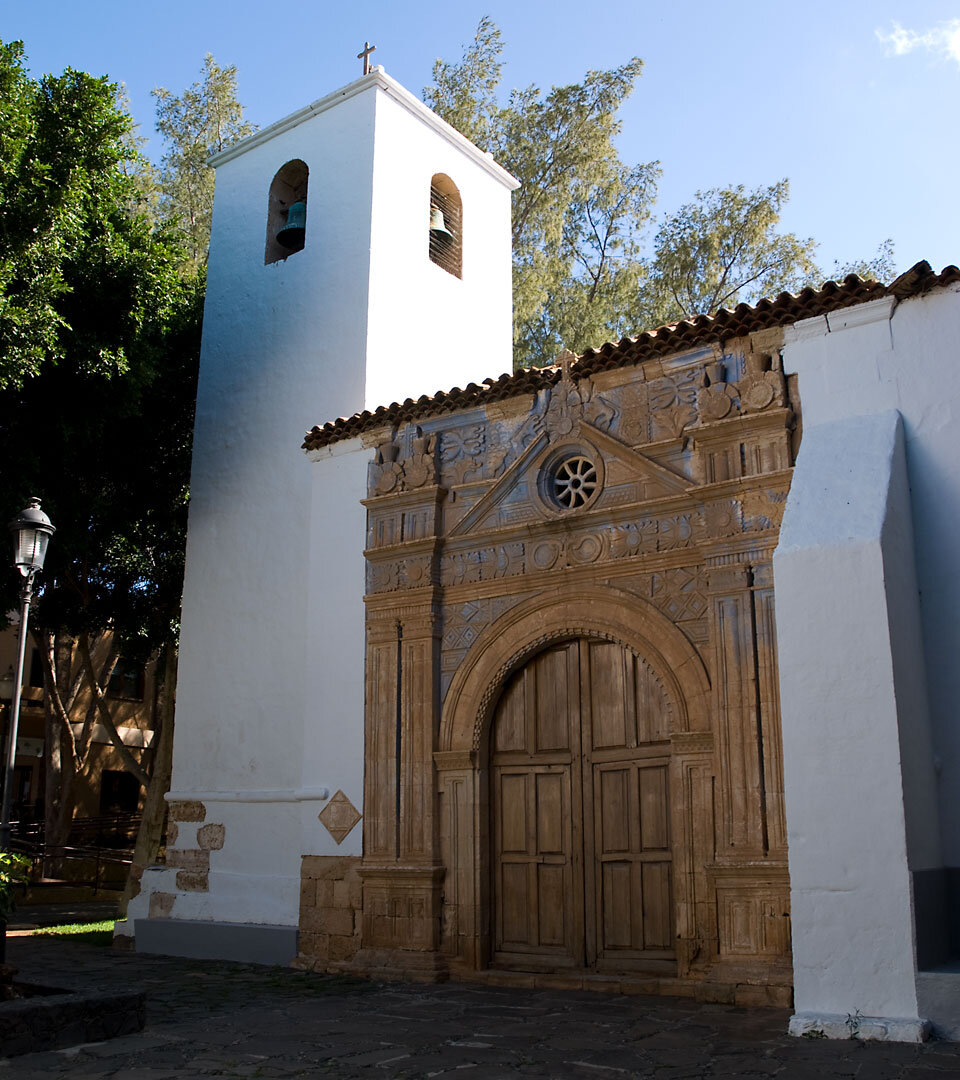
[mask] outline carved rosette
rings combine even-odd
[[[747,374],[737,384],[741,410],[745,413],[758,412],[771,407],[782,407],[785,403],[785,382],[782,372],[771,369],[771,355],[759,353],[748,353],[746,357]]]
[[[399,460],[400,446],[392,439],[379,444],[369,480],[369,491],[372,496],[383,496],[437,484],[438,479],[436,447],[437,439],[435,435],[424,436],[419,431],[413,440],[411,454]]]

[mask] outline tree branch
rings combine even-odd
[[[102,724],[125,766],[145,788],[149,783],[149,776],[123,742],[118,732],[107,704],[105,694],[97,679],[93,666],[88,635],[84,632],[78,637],[78,647],[91,689],[96,701],[98,713]]]

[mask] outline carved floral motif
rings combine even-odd
[[[743,513],[745,526],[754,529],[760,529],[779,528],[782,522],[788,492],[779,490],[761,490],[746,492],[743,497]]]
[[[651,411],[651,438],[656,439],[679,438],[684,429],[697,421],[697,394],[704,384],[704,370],[701,366],[684,370],[649,382],[649,403]]]
[[[574,381],[570,374],[570,367],[576,357],[565,349],[558,359],[562,372],[560,381],[552,388],[546,412],[543,418],[543,426],[552,442],[578,433],[580,422],[584,420],[601,430],[609,430],[617,414],[617,410],[610,401],[595,393],[589,379]]]
[[[369,484],[371,494],[383,496],[406,490],[413,490],[437,483],[436,454],[436,435],[423,436],[419,431],[413,440],[411,454],[399,461],[400,447],[392,438],[378,446],[375,460],[372,466]]]
[[[785,384],[782,372],[771,369],[771,358],[768,354],[748,353],[746,357],[747,374],[737,384],[741,410],[745,413],[760,411],[771,406],[780,407],[785,404]]]

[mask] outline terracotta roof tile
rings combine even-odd
[[[887,285],[850,275],[841,283],[826,281],[819,290],[808,287],[795,294],[785,292],[773,299],[763,298],[753,305],[741,304],[732,310],[722,308],[714,315],[701,315],[584,351],[573,368],[575,375],[583,376],[686,350],[714,341],[724,341],[764,329],[785,325],[892,294],[900,300],[960,281],[960,268],[950,264],[938,274],[923,260]],[[459,387],[365,411],[311,428],[301,447],[312,451],[381,426],[394,426],[468,408],[477,407],[524,394],[532,394],[557,382],[561,372],[555,367],[532,368]]]

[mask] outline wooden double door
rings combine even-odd
[[[673,969],[673,915],[669,813],[669,704],[651,668],[639,657],[617,643],[583,639],[564,642],[535,656],[507,684],[497,707],[491,734],[491,784],[493,900],[493,964],[526,970],[668,971]]]

